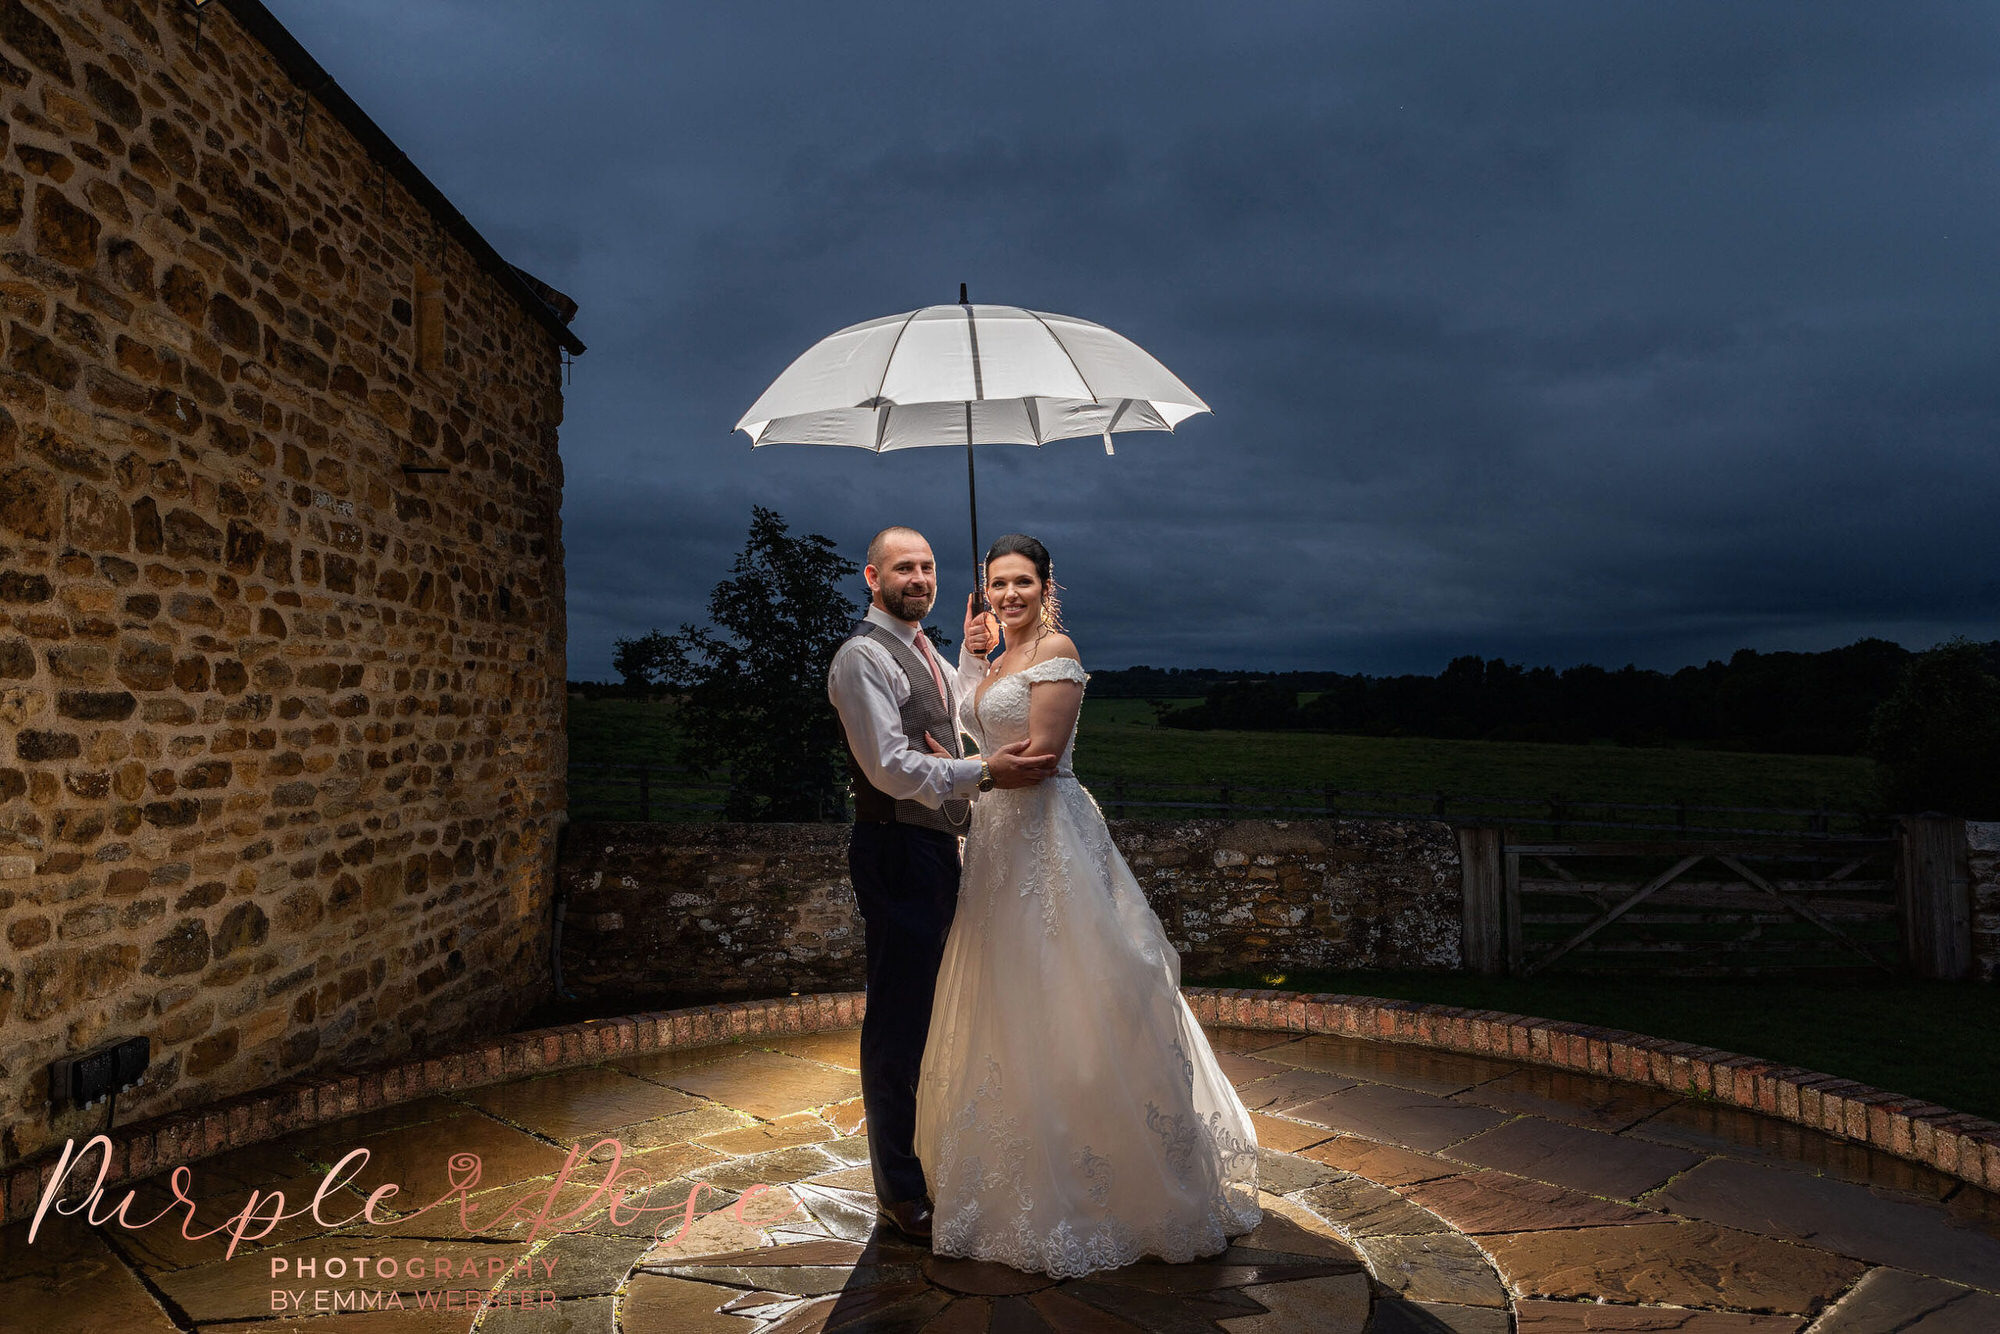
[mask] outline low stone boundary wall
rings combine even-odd
[[[865,981],[864,943],[847,870],[848,825],[840,824],[665,824],[581,822],[571,825],[557,871],[567,902],[562,962],[565,987],[580,997],[685,994],[726,996],[847,989]],[[1460,964],[1461,908],[1459,857],[1452,829],[1440,821],[1112,820],[1109,829],[1191,977],[1237,968],[1454,969]]]
[[[2000,1123],[1823,1073],[1715,1049],[1584,1024],[1407,1001],[1261,990],[1183,988],[1191,1008],[1202,1024],[1295,1032],[1328,1033],[1470,1053],[1603,1076],[1704,1096],[1866,1144],[1982,1187],[2000,1191]],[[112,1131],[109,1187],[214,1154],[399,1102],[646,1052],[691,1048],[763,1034],[808,1032],[857,1026],[865,1013],[865,994],[849,992],[728,1003],[586,1022],[490,1038],[449,1054],[287,1085]],[[57,1167],[53,1156],[0,1174],[0,1224],[31,1216]],[[98,1154],[92,1149],[71,1177],[95,1180]]]
[[[1203,1024],[1339,1034],[1499,1058],[1644,1084],[1773,1116],[1923,1164],[1973,1184],[2000,1191],[2000,1123],[1825,1073],[1719,1049],[1586,1024],[1416,1002],[1350,996],[1186,987],[1189,1004]]]

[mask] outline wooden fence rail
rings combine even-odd
[[[1461,825],[1463,964],[1469,971],[1530,976],[1554,966],[1595,973],[1735,974],[1827,970],[1956,979],[1970,972],[1970,906],[1961,821],[1929,814],[1897,817],[1893,836],[1628,839],[1590,842],[1524,839],[1511,827]]]

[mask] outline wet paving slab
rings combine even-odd
[[[1152,1260],[1067,1280],[932,1254],[878,1220],[859,1096],[857,1030],[767,1037],[629,1058],[416,1100],[194,1162],[183,1202],[166,1174],[107,1190],[101,1216],[132,1192],[122,1220],[49,1215],[30,1244],[27,1221],[0,1229],[0,1327],[93,1334],[426,1334],[473,1330],[515,1334],[809,1334],[860,1330],[942,1334],[1169,1331],[1197,1334],[1551,1334],[1671,1331],[1705,1334],[2000,1334],[2000,1200],[1929,1169],[1795,1125],[1619,1081],[1354,1039],[1213,1027],[1208,1033],[1257,1126],[1264,1223],[1214,1257],[1178,1265]]]

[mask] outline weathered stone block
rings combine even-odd
[[[129,511],[114,491],[80,482],[70,489],[67,505],[66,534],[71,544],[79,549],[103,552],[123,552],[131,546],[131,521]]]
[[[238,351],[253,354],[258,353],[262,345],[262,325],[254,314],[219,291],[210,297],[208,305],[208,327],[222,343]]]
[[[127,691],[89,691],[65,690],[57,692],[57,712],[66,717],[84,721],[120,721],[131,717],[136,707],[136,699]]]
[[[74,388],[78,374],[82,374],[82,362],[37,332],[17,322],[8,327],[8,353],[5,364],[58,390]]]
[[[200,802],[190,798],[146,803],[143,808],[143,817],[146,823],[164,828],[186,827],[195,824],[200,812]]]
[[[198,919],[188,918],[181,921],[154,942],[142,970],[146,974],[162,977],[170,977],[195,972],[206,966],[210,959],[210,941],[206,926]]]
[[[86,270],[95,264],[101,224],[93,214],[70,200],[61,190],[47,184],[37,184],[34,194],[35,252],[48,260]]]
[[[86,63],[85,68],[85,92],[93,103],[114,123],[127,130],[136,129],[142,120],[138,96],[131,87],[98,65]]]
[[[174,264],[161,275],[160,296],[172,312],[188,325],[200,326],[205,312],[209,294],[207,285],[197,271],[185,265]]]
[[[174,658],[171,648],[156,640],[128,637],[120,641],[115,668],[118,680],[130,689],[147,691],[163,689],[170,683],[174,666]]]
[[[220,607],[213,598],[195,594],[177,593],[169,600],[168,613],[173,620],[218,630],[223,625],[223,615]]]
[[[211,945],[214,959],[220,960],[239,950],[260,944],[266,939],[269,929],[269,920],[261,908],[252,901],[237,905],[227,913],[213,934]]]
[[[74,77],[64,44],[50,26],[18,0],[5,0],[0,5],[0,44],[66,86],[73,85]]]
[[[26,639],[16,637],[0,638],[0,679],[12,678],[17,679],[31,678],[35,674],[36,666],[33,650]]]
[[[48,649],[45,656],[50,672],[56,679],[85,684],[106,683],[112,657],[107,649],[93,644],[63,643]]]
[[[121,237],[108,240],[105,245],[105,267],[119,287],[135,296],[150,300],[155,296],[154,261],[146,251],[130,239]],[[117,341],[120,346],[131,340],[121,337]]]
[[[78,757],[81,753],[81,742],[76,734],[26,728],[17,735],[15,747],[17,758],[22,761],[36,763]]]
[[[231,1028],[196,1041],[190,1049],[186,1067],[189,1075],[199,1077],[210,1073],[228,1064],[237,1054],[240,1035],[239,1030]]]

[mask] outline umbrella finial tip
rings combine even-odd
[[[969,304],[968,299],[967,283],[961,282],[960,287],[959,304]]]

